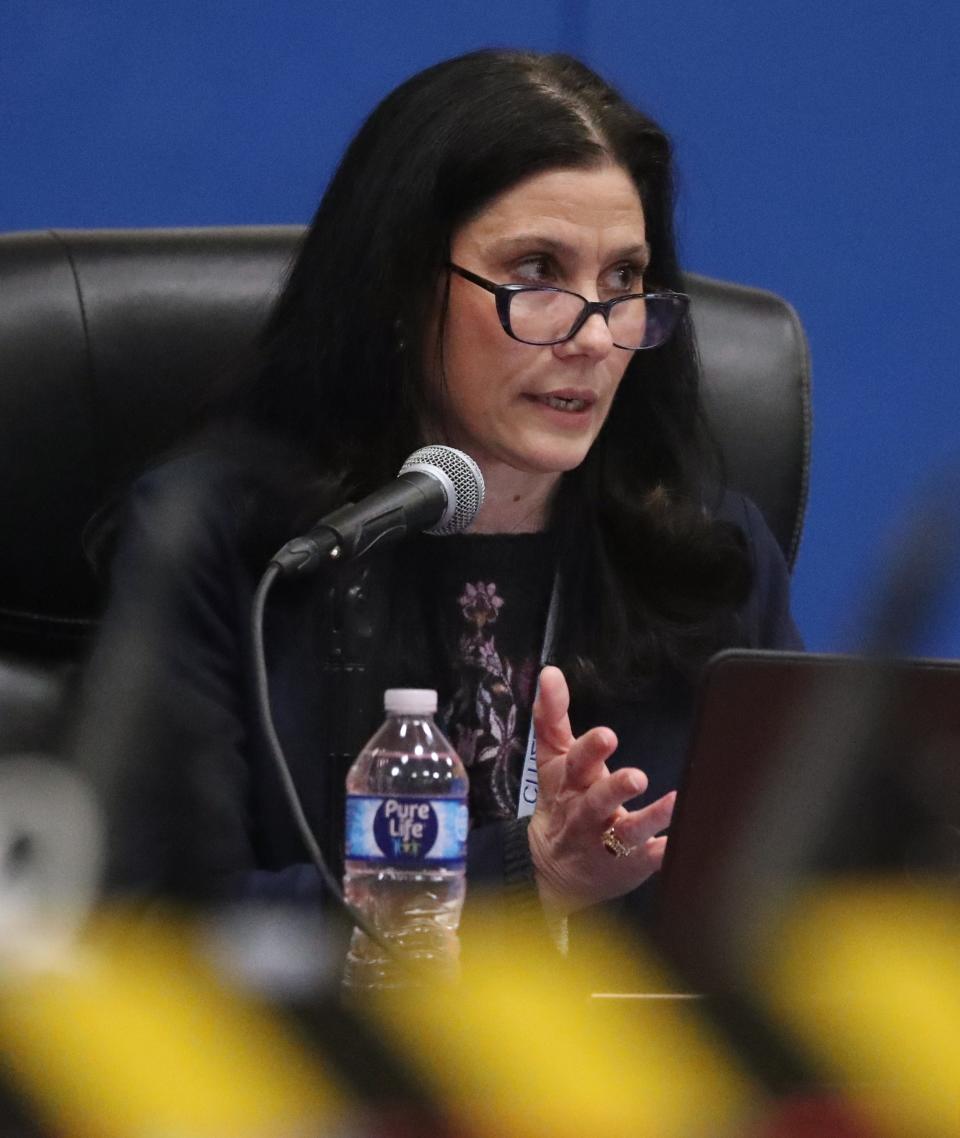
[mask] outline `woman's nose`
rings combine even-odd
[[[555,347],[556,354],[562,358],[583,354],[598,360],[605,358],[614,347],[612,337],[604,315],[598,311],[589,316],[571,339]]]

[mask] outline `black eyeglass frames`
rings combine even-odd
[[[591,316],[598,312],[608,325],[615,346],[629,350],[643,350],[658,347],[668,340],[689,305],[689,298],[686,294],[669,291],[630,294],[603,301],[590,301],[579,294],[555,287],[519,284],[498,284],[448,261],[447,269],[494,295],[500,323],[507,334],[520,342],[538,346],[555,345],[572,339]]]

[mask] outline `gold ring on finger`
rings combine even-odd
[[[629,857],[633,851],[633,848],[627,845],[617,836],[614,826],[611,825],[602,835],[602,843],[605,850],[614,857]]]

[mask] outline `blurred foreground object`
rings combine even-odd
[[[233,987],[247,970],[243,961],[225,959],[208,926],[112,915],[99,917],[57,967],[0,973],[0,1054],[10,1079],[50,1134],[113,1136],[155,1135],[362,1138],[543,1135],[690,1138],[739,1134],[761,1106],[749,1081],[700,1026],[691,1001],[591,1001],[586,994],[592,974],[636,976],[636,964],[598,938],[574,967],[562,961],[542,935],[526,937],[491,914],[470,946],[464,983],[380,994],[353,1015],[314,989],[295,1010],[281,992],[291,993],[289,967],[267,966],[266,984],[246,973],[256,996]],[[664,980],[650,964],[651,988],[662,988]],[[367,1088],[355,1076],[361,1063],[366,1065]],[[271,1009],[262,999],[274,987]]]
[[[298,1136],[331,1133],[326,1128],[341,1109],[341,1096],[315,1061],[254,1001],[227,990],[176,931],[157,922],[102,918],[56,968],[5,972],[0,979],[0,1049],[13,1079],[55,1133],[105,1136],[160,1135],[223,1138]]]
[[[960,901],[954,888],[876,882],[813,891],[794,907],[766,976],[771,1004],[814,1052],[833,1067],[849,1095],[875,1123],[877,1133],[892,1138],[952,1138],[960,1133]]]
[[[408,1051],[464,1133],[508,1138],[588,1138],[640,1136],[689,1138],[738,1134],[757,1109],[756,1090],[734,1059],[725,1053],[697,1016],[695,1002],[657,998],[641,1000],[592,1000],[587,996],[596,977],[625,979],[624,991],[634,990],[642,948],[632,941],[597,933],[573,962],[561,958],[538,932],[525,935],[493,911],[480,915],[465,946],[462,988],[384,993],[370,1007],[395,1046]],[[667,982],[652,959],[645,962],[649,992],[667,991]]]
[[[54,963],[68,948],[95,901],[100,876],[102,853],[99,810],[89,789],[72,769],[43,755],[19,755],[0,758],[0,969],[15,962],[24,967],[43,967]]]
[[[827,1076],[784,1097],[769,1094],[753,1076],[753,1055],[731,1048],[709,1000],[647,995],[670,991],[669,979],[641,947],[611,930],[594,930],[573,962],[558,956],[540,930],[518,931],[518,924],[485,912],[466,941],[463,983],[377,993],[350,1010],[330,996],[339,987],[327,960],[309,969],[318,947],[308,922],[300,939],[268,913],[260,926],[249,915],[217,925],[114,916],[99,916],[73,946],[45,968],[5,964],[0,974],[0,1052],[5,1082],[34,1110],[44,1134],[101,1136],[180,1135],[222,1138],[405,1138],[416,1133],[436,1138],[699,1138],[946,1138],[960,1132],[960,901],[944,889],[859,887],[812,894],[795,909],[776,942],[758,991],[786,1039],[797,1039]],[[596,975],[623,997],[598,999],[587,994]]]

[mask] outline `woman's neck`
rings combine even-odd
[[[539,532],[546,528],[551,501],[561,478],[560,473],[533,474],[517,471],[507,467],[497,467],[489,470],[484,470],[485,490],[484,502],[468,531],[475,533],[528,533]]]

